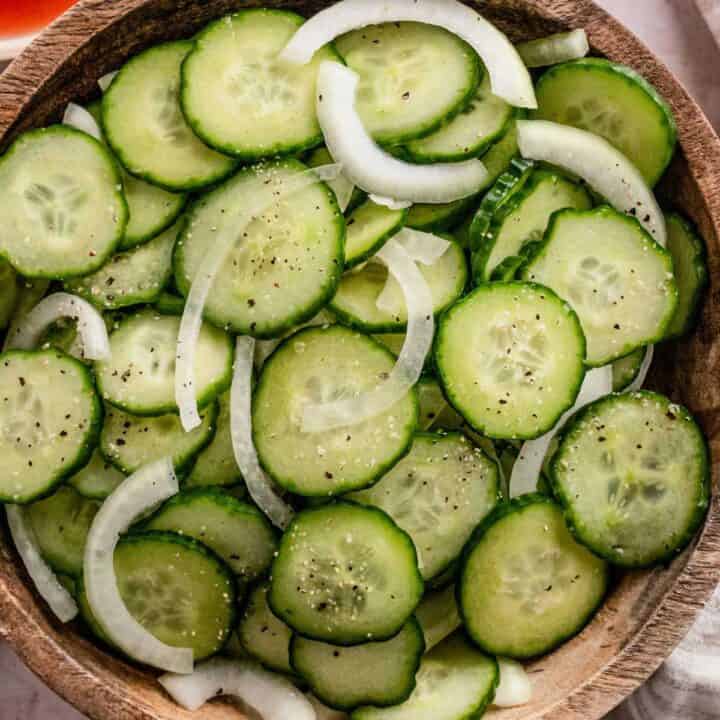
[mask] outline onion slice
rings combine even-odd
[[[309,700],[287,679],[277,674],[266,671],[258,664],[250,661],[215,658],[198,665],[191,675],[167,674],[158,679],[160,683],[176,702],[191,712],[196,711],[210,699],[224,695],[235,696],[254,709],[266,720],[316,720],[315,712]]]
[[[498,707],[507,708],[525,705],[531,701],[533,693],[532,685],[529,677],[524,668],[519,662],[509,659],[497,658],[500,672],[500,681],[494,697],[493,704]]]
[[[645,383],[648,374],[651,367],[654,355],[654,346],[650,345],[646,349],[645,355],[635,378],[626,389],[625,392],[636,392],[642,389]]]
[[[319,49],[344,33],[367,26],[391,22],[415,22],[442,27],[466,41],[479,55],[488,71],[493,94],[518,107],[537,108],[537,103],[531,77],[517,51],[504,34],[470,7],[456,0],[343,0],[316,14],[302,25],[291,39],[280,55],[280,59],[301,64],[307,64]]]
[[[569,32],[553,34],[547,37],[518,44],[516,48],[527,67],[534,68],[547,66],[585,57],[589,53],[590,47],[585,29],[577,29]]]
[[[48,326],[59,319],[69,317],[77,320],[77,328],[83,343],[85,357],[92,360],[102,360],[110,358],[110,346],[105,322],[99,312],[88,302],[74,295],[62,292],[58,292],[47,297],[37,304],[27,315],[10,342],[10,347],[14,349],[29,350],[36,347]]]
[[[98,85],[102,92],[106,92],[112,83],[114,79],[117,75],[119,71],[112,71],[102,76],[98,81]]]
[[[84,108],[74,103],[69,103],[65,111],[63,118],[63,124],[72,127],[92,136],[99,141],[103,142],[102,134],[99,125],[91,114]]]
[[[346,177],[341,173],[333,180],[327,182],[328,186],[332,189],[335,195],[340,211],[344,213],[347,209],[351,201],[355,188],[354,184]]]
[[[308,432],[322,432],[361,423],[387,411],[406,395],[419,379],[428,353],[432,344],[434,332],[433,303],[431,292],[423,276],[408,253],[396,239],[392,237],[376,255],[388,268],[389,272],[401,286],[408,314],[407,330],[405,340],[396,364],[388,377],[373,389],[355,396],[326,403],[306,405],[303,411],[303,431]]]
[[[522,156],[526,159],[547,162],[565,169],[582,178],[597,192],[606,198],[613,207],[620,212],[635,216],[655,240],[664,247],[667,242],[667,232],[664,218],[653,193],[638,170],[630,160],[603,138],[593,133],[568,126],[541,120],[517,120],[518,145]]]
[[[586,375],[575,403],[571,409],[565,412],[553,429],[541,437],[524,443],[513,468],[510,480],[510,496],[513,498],[536,491],[537,483],[548,450],[554,437],[572,415],[585,406],[611,393],[612,389],[612,365],[608,365],[590,370]]]
[[[195,352],[202,324],[205,304],[214,281],[234,243],[241,236],[248,225],[282,198],[299,191],[320,181],[335,180],[343,169],[340,165],[332,164],[319,167],[284,178],[285,182],[278,185],[271,174],[268,182],[262,185],[262,190],[253,194],[236,212],[229,211],[224,216],[224,223],[218,230],[216,241],[203,259],[192,282],[186,301],[177,341],[175,383],[175,395],[183,428],[188,432],[201,424],[194,384],[195,376]]]
[[[285,503],[276,490],[272,482],[262,469],[259,463],[252,436],[251,384],[253,364],[255,352],[255,339],[248,337],[238,337],[236,341],[235,365],[231,390],[231,435],[233,449],[236,461],[245,481],[249,493],[258,506],[274,525],[284,530],[292,520],[294,513],[291,507]]]
[[[320,66],[317,84],[317,112],[328,150],[335,161],[342,164],[344,174],[356,185],[370,194],[413,203],[447,203],[473,195],[487,178],[487,171],[482,162],[476,159],[455,163],[441,163],[429,165],[414,165],[397,159],[376,144],[364,127],[355,105],[359,77],[354,71],[338,62],[324,61]]]
[[[38,592],[61,622],[66,623],[78,615],[78,607],[71,595],[60,583],[58,579],[42,557],[32,530],[26,521],[21,507],[14,505],[6,505],[6,514],[11,535],[17,550]]]
[[[119,592],[114,567],[114,552],[121,533],[125,532],[139,515],[177,493],[180,488],[170,459],[166,458],[143,467],[124,481],[103,504],[94,519],[87,537],[84,559],[84,580],[88,603],[93,614],[111,641],[129,656],[138,661],[163,670],[181,673],[191,673],[193,669],[193,651],[189,648],[176,648],[163,643],[146,630],[129,612]]]
[[[369,199],[376,204],[386,207],[391,210],[396,211],[402,210],[410,208],[413,204],[411,201],[403,200],[399,200],[378,195],[370,194]]]

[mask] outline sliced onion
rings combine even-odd
[[[553,122],[538,120],[517,120],[517,132],[519,149],[525,159],[547,162],[565,169],[582,178],[617,210],[635,216],[658,243],[665,247],[667,237],[665,220],[653,193],[638,170],[630,160],[603,138],[593,133]]]
[[[77,296],[62,292],[58,292],[45,298],[28,313],[9,344],[14,349],[30,350],[36,347],[48,326],[59,319],[69,317],[76,320],[78,332],[82,340],[85,357],[92,360],[102,360],[110,358],[110,346],[105,322],[99,312],[89,303]]]
[[[238,337],[236,343],[235,365],[231,391],[231,434],[233,449],[236,461],[245,481],[248,491],[256,504],[277,528],[285,529],[292,520],[294,513],[291,507],[281,498],[270,479],[260,467],[252,436],[252,423],[251,390],[253,363],[255,348],[255,339],[248,337]]]
[[[176,702],[191,712],[196,711],[210,699],[224,695],[230,695],[238,698],[258,712],[264,720],[316,720],[315,712],[309,700],[287,679],[277,674],[266,671],[258,664],[251,661],[215,658],[198,665],[191,675],[167,674],[158,679],[160,683]]]
[[[191,673],[193,669],[193,651],[189,648],[176,648],[163,643],[146,630],[129,612],[119,592],[114,567],[114,553],[119,538],[141,514],[177,493],[179,488],[171,460],[166,458],[143,467],[124,481],[104,502],[94,519],[87,537],[84,559],[84,580],[88,603],[95,618],[113,643],[135,660],[163,670],[181,673]]]
[[[462,623],[456,599],[456,585],[451,585],[444,589],[427,593],[415,613],[416,618],[420,625],[425,639],[425,653],[429,652],[458,629]]]
[[[114,71],[106,74],[101,77],[98,81],[98,85],[102,92],[106,92],[109,87],[118,73],[118,71]]]
[[[401,161],[379,147],[365,129],[355,107],[358,77],[354,71],[337,62],[325,61],[320,66],[317,84],[317,112],[328,150],[335,161],[342,164],[344,174],[356,185],[370,194],[416,203],[446,203],[474,195],[487,179],[487,171],[481,161],[475,159],[456,163],[441,163],[429,165],[415,165]]]
[[[326,706],[312,694],[308,693],[306,696],[315,710],[317,720],[349,720],[349,717],[346,713],[332,709]]]
[[[78,608],[74,600],[67,590],[62,586],[57,577],[44,560],[39,550],[32,529],[26,522],[22,508],[14,505],[5,505],[10,532],[17,550],[38,592],[61,622],[66,623],[73,619],[78,613]]]
[[[224,216],[224,223],[219,229],[213,246],[206,254],[192,282],[183,313],[177,342],[175,384],[175,395],[183,428],[188,432],[201,424],[194,385],[195,375],[195,352],[202,324],[205,304],[214,281],[234,243],[252,221],[263,214],[276,202],[321,180],[326,181],[336,179],[342,170],[340,165],[333,164],[319,167],[284,178],[285,182],[278,188],[272,180],[262,186],[262,190],[245,199],[236,212],[228,211]]]
[[[518,44],[516,48],[527,67],[532,68],[542,67],[557,64],[584,57],[588,54],[590,49],[587,35],[584,29],[577,29],[569,32],[553,34],[547,37]]]
[[[646,349],[645,355],[635,378],[626,389],[625,392],[636,392],[642,389],[645,383],[648,374],[651,367],[654,356],[654,346],[650,345]]]
[[[341,173],[333,180],[327,182],[328,186],[332,189],[335,195],[340,211],[344,213],[347,209],[351,201],[355,188],[354,184],[345,176]]]
[[[524,443],[514,465],[510,480],[510,496],[513,498],[536,491],[538,479],[547,453],[553,439],[569,418],[582,408],[612,392],[612,365],[607,365],[602,367],[590,370],[586,375],[575,403],[572,408],[563,415],[553,429],[541,437]]]
[[[378,195],[370,194],[369,199],[374,203],[386,207],[391,210],[396,211],[407,209],[413,205],[413,202],[405,200],[399,200]]]
[[[524,705],[531,701],[533,693],[531,681],[523,666],[516,661],[508,659],[498,658],[500,673],[500,682],[495,694],[493,704],[498,707],[506,708]]]
[[[344,33],[367,26],[391,22],[415,22],[442,27],[466,41],[479,55],[488,71],[493,94],[518,107],[536,108],[537,104],[530,74],[516,50],[505,35],[471,8],[456,0],[343,0],[318,13],[300,27],[279,57],[290,62],[307,64],[318,50]]]
[[[99,126],[93,116],[84,108],[74,103],[69,103],[65,111],[63,118],[63,124],[79,130],[93,137],[102,142],[102,134]]]
[[[408,253],[396,239],[392,237],[376,255],[388,268],[389,272],[401,286],[407,308],[408,318],[406,337],[396,364],[388,377],[373,389],[353,397],[325,403],[306,405],[303,412],[303,431],[308,432],[322,432],[361,423],[387,411],[405,396],[420,378],[427,355],[431,347],[434,333],[433,302],[430,290],[423,276]]]

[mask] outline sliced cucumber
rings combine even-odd
[[[37,352],[11,351],[0,355],[0,454],[3,458],[3,472],[0,478],[0,501],[19,504],[25,504],[49,494],[64,479],[83,467],[89,460],[102,423],[102,410],[90,371],[79,362],[55,350]]]
[[[409,209],[406,221],[407,226],[414,229],[430,232],[442,232],[447,231],[459,224],[475,202],[475,196],[443,204],[415,204]]]
[[[352,212],[347,219],[347,233],[345,245],[345,268],[349,269],[365,261],[376,253],[384,244],[387,240],[402,229],[408,214],[408,210],[394,210],[368,200]]]
[[[527,495],[500,506],[479,528],[465,550],[458,589],[458,601],[465,628],[473,642],[490,654],[519,659],[530,658],[550,651],[580,631],[594,614],[605,596],[608,584],[607,564],[575,541],[565,525],[562,510],[552,499],[542,495]]]
[[[173,293],[166,291],[162,291],[155,301],[154,306],[158,313],[165,315],[182,315],[184,310],[185,304],[184,298],[180,297]]]
[[[566,510],[566,515],[576,536],[594,552],[623,567],[641,567],[669,561],[688,544],[702,523],[708,507],[710,491],[708,449],[701,430],[687,411],[656,393],[640,392],[611,396],[586,407],[567,427],[552,463],[553,488]]]
[[[176,471],[181,472],[186,469],[201,450],[206,447],[213,437],[217,412],[217,405],[213,403],[205,408],[201,413],[202,424],[188,433],[183,430],[179,417],[173,414],[150,417],[132,415],[113,407],[107,406],[105,421],[100,437],[100,450],[103,456],[124,473],[131,474],[143,466],[167,456],[172,458]]]
[[[639,74],[627,67],[599,58],[585,58],[553,67],[544,74],[537,83],[536,93],[539,107],[535,114],[537,118],[558,122],[596,133],[612,143],[636,165],[651,186],[657,182],[672,159],[676,144],[676,127],[671,110],[655,89]]]
[[[205,305],[205,317],[216,325],[260,338],[281,336],[287,330],[312,318],[335,292],[342,270],[344,251],[345,224],[332,191],[321,182],[285,197],[245,228],[238,229],[242,234],[214,281]],[[216,241],[218,227],[222,227],[228,207],[236,209],[244,204],[252,205],[251,198],[271,180],[281,188],[283,182],[308,169],[297,160],[286,160],[267,166],[259,166],[245,169],[193,204],[175,253],[175,279],[178,289],[187,296],[192,280],[208,250]]]
[[[8,260],[16,270],[27,277],[64,279],[83,275],[98,269],[115,250],[124,234],[128,216],[119,173],[114,160],[101,143],[84,133],[65,126],[54,126],[28,132],[18,138],[0,161],[0,216],[4,229],[0,238],[0,254]]]
[[[109,360],[95,363],[98,386],[104,399],[117,407],[137,415],[158,415],[177,411],[174,385],[176,346],[180,325],[180,317],[156,314],[153,310],[144,310],[122,320],[110,336],[111,356]],[[197,362],[195,381],[198,403],[203,406],[211,402],[230,386],[232,361],[232,342],[227,334],[205,323],[201,329],[196,354]]]
[[[458,434],[418,434],[415,438],[410,452],[372,488],[350,494],[348,498],[362,504],[377,507],[386,512],[412,539],[416,547],[421,574],[427,582],[443,573],[458,556],[475,528],[496,505],[499,495],[498,471],[494,463],[479,448],[475,448],[465,436]]]
[[[430,376],[422,377],[417,386],[420,412],[419,430],[428,430],[436,421],[442,412],[448,405],[447,401],[444,396],[441,387],[435,378]]]
[[[181,64],[194,45],[190,40],[157,45],[137,55],[124,65],[103,97],[102,106],[102,119],[104,132],[109,145],[129,173],[171,191],[194,190],[218,181],[232,172],[236,165],[235,161],[210,149],[198,139],[188,125],[180,109],[179,98]]]
[[[322,702],[335,709],[349,711],[362,705],[385,707],[399,704],[407,700],[415,687],[415,679],[425,647],[423,633],[416,619],[412,617],[393,638],[380,642],[375,642],[349,647],[342,647],[300,637],[294,635],[290,647],[291,663],[294,669],[309,685],[311,690]]]
[[[10,264],[5,260],[0,257],[0,330],[5,330],[10,324],[16,305],[20,291],[20,282],[16,272]]]
[[[100,506],[99,502],[84,498],[70,487],[60,487],[55,493],[47,498],[31,504],[25,508],[25,516],[33,532],[42,556],[55,571],[75,577],[82,573],[84,552],[86,539],[90,526]]]
[[[30,279],[17,277],[18,291],[14,303],[11,320],[2,346],[4,350],[12,348],[12,344],[23,327],[26,316],[45,295],[50,285],[50,281],[43,279]]]
[[[613,362],[612,366],[613,384],[613,392],[620,392],[624,390],[634,381],[638,374],[642,365],[646,352],[646,348],[642,347],[634,351],[630,354]]]
[[[157,299],[170,279],[172,272],[172,255],[179,227],[173,226],[149,242],[125,252],[116,254],[99,270],[84,277],[69,281],[65,285],[68,291],[85,298],[100,308],[106,310],[111,310],[144,303],[152,303]]]
[[[417,556],[411,540],[386,514],[376,509],[345,502],[301,511],[283,536],[272,571],[272,579],[268,601],[273,612],[303,636],[340,645],[354,645],[391,638],[399,632],[419,603],[422,595],[422,580],[417,568]]]
[[[479,87],[469,105],[445,125],[426,137],[409,142],[403,150],[413,161],[422,163],[435,162],[453,162],[480,156],[506,132],[514,114],[512,107],[491,93],[489,75],[485,72]]]
[[[293,672],[290,662],[290,643],[292,636],[292,630],[282,621],[273,614],[267,603],[267,596],[269,589],[269,583],[260,583],[250,593],[239,621],[238,632],[239,641],[244,649],[267,667],[278,672],[289,674]]]
[[[569,210],[560,211],[553,217],[540,250],[521,272],[521,278],[547,285],[570,303],[579,316],[587,341],[587,363],[594,367],[599,367],[628,354],[638,347],[654,343],[663,337],[677,307],[677,289],[673,276],[672,258],[641,226],[638,221],[606,206],[588,212]]]
[[[499,681],[498,665],[496,660],[471,647],[460,635],[455,635],[444,642],[423,658],[416,680],[416,688],[407,701],[400,705],[388,708],[363,707],[353,713],[352,720],[470,720],[481,717],[492,700]]]
[[[192,648],[196,663],[220,651],[230,635],[234,625],[236,600],[235,581],[228,569],[216,555],[199,543],[172,533],[150,532],[122,537],[115,550],[114,563],[119,593],[129,611],[142,626],[161,641],[172,646]]]
[[[82,496],[89,499],[104,500],[124,481],[126,476],[103,457],[99,450],[95,450],[86,466],[68,480],[68,484]]]
[[[336,41],[336,47],[349,67],[360,75],[357,108],[364,125],[377,141],[388,144],[402,142],[429,134],[462,110],[473,97],[480,79],[480,62],[474,51],[462,40],[440,27],[417,23],[403,22],[366,27],[346,34]]]
[[[526,244],[542,240],[552,213],[565,207],[588,211],[592,206],[592,200],[584,188],[552,172],[537,169],[521,187],[512,192],[512,196],[495,210],[488,230],[476,251],[477,255],[474,266],[476,281],[488,280],[501,263],[510,257],[519,255]],[[485,255],[484,266],[480,258]]]
[[[450,585],[444,589],[427,593],[416,611],[415,615],[421,626],[425,639],[426,651],[429,651],[456,631],[462,625],[456,599],[456,589],[454,585]]]
[[[436,334],[434,356],[440,382],[449,401],[471,427],[493,439],[532,439],[546,433],[574,403],[584,377],[585,339],[577,316],[564,301],[547,288],[534,284],[513,282],[482,285],[452,308],[442,317]]]
[[[697,323],[701,303],[709,281],[705,243],[690,222],[677,213],[670,213],[665,216],[668,233],[668,249],[672,256],[676,282],[679,294],[678,307],[667,331],[666,338],[682,337],[692,331]]]
[[[371,260],[362,268],[345,274],[330,305],[332,312],[342,321],[363,331],[379,333],[403,330],[407,324],[407,312],[402,291],[396,280],[389,276],[387,268],[380,260]],[[468,277],[467,260],[461,247],[449,236],[444,237],[451,242],[448,250],[432,265],[418,264],[418,268],[428,284],[432,294],[435,315],[441,313],[458,299],[465,289]],[[388,281],[392,286],[391,293],[383,293],[387,300],[387,309],[378,309],[377,302]]]
[[[254,397],[252,421],[256,447],[262,465],[282,487],[304,496],[329,496],[369,486],[375,482],[408,451],[418,420],[417,396],[413,390],[386,413],[362,423],[320,434],[302,432],[303,407],[310,402],[319,402],[363,392],[375,386],[383,375],[392,371],[396,359],[388,350],[370,338],[338,325],[302,330],[285,341],[264,365]]]
[[[264,158],[296,153],[321,144],[322,135],[315,111],[315,90],[317,71],[321,62],[338,58],[331,46],[321,49],[308,64],[296,65],[279,61],[277,56],[304,21],[295,13],[273,9],[251,9],[238,12],[211,23],[195,39],[194,48],[183,64],[181,100],[184,114],[194,131],[210,146],[248,162]]]
[[[243,480],[234,455],[230,429],[230,397],[228,392],[218,398],[219,411],[215,422],[216,430],[211,443],[198,455],[192,470],[185,483],[186,487],[205,486],[231,486],[240,484]]]

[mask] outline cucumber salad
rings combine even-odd
[[[676,152],[676,129],[671,110],[650,84],[629,68],[592,56],[583,29],[515,45],[475,10],[455,0],[342,0],[308,19],[277,9],[245,9],[212,22],[193,38],[155,45],[99,80],[98,100],[68,107],[62,123],[21,134],[0,159],[0,322],[5,338],[0,363],[0,496],[19,555],[39,594],[62,622],[77,621],[103,648],[164,673],[159,682],[179,704],[193,711],[218,695],[236,695],[267,720],[463,720],[480,717],[488,707],[531,703],[534,689],[521,663],[551,652],[590,623],[622,571],[667,564],[687,547],[703,523],[710,497],[708,445],[689,411],[644,387],[655,351],[694,330],[707,280],[704,244],[689,218],[659,204],[653,190]]]

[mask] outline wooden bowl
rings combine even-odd
[[[658,667],[680,640],[720,579],[720,507],[716,493],[702,536],[668,568],[628,574],[620,579],[600,613],[583,633],[556,652],[529,665],[536,693],[531,706],[488,713],[496,720],[597,720],[625,698]],[[209,20],[237,7],[282,6],[308,15],[331,3],[321,0],[84,0],[35,41],[0,78],[0,148],[24,130],[57,121],[69,99],[88,99],[97,93],[95,80],[147,45],[170,38],[189,37]],[[217,700],[194,715],[179,708],[161,690],[152,673],[136,668],[87,641],[74,625],[58,624],[34,593],[4,530],[0,537],[0,634],[11,643],[25,663],[58,693],[94,720],[184,720],[198,715],[207,720],[242,720],[243,714],[232,704]],[[684,209],[697,223],[707,243],[713,280],[720,270],[720,142],[699,108],[669,71],[628,31],[589,0],[484,0],[482,11],[516,41],[577,27],[586,28],[595,51],[635,68],[653,83],[671,104],[678,121],[681,151],[660,190],[664,199]],[[690,407],[703,425],[714,453],[713,484],[717,488],[720,441],[720,340],[716,337],[720,316],[720,299],[714,281],[699,328],[692,338],[661,348],[650,384]]]

